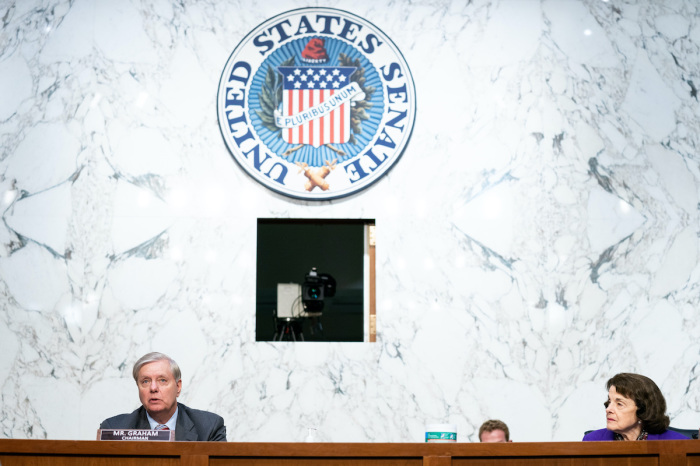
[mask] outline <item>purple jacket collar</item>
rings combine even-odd
[[[614,441],[614,432],[607,429],[599,429],[601,430],[596,430],[589,433],[584,436],[583,441]],[[678,440],[687,439],[689,438],[677,432],[670,430],[668,430],[660,434],[648,434],[647,440]]]

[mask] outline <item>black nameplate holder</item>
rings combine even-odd
[[[97,440],[120,441],[175,441],[175,431],[171,430],[159,430],[137,429],[98,429]]]

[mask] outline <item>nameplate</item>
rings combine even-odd
[[[122,441],[175,441],[175,431],[171,430],[159,430],[137,429],[126,430],[120,429],[98,429],[97,440]]]

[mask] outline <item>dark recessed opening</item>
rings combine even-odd
[[[374,224],[374,220],[356,219],[257,219],[256,341],[320,341],[359,342],[364,341],[366,319],[365,286],[365,266],[367,227]],[[322,296],[322,303],[304,302],[308,299],[318,298],[319,290]],[[328,276],[335,282],[335,290],[328,286]]]

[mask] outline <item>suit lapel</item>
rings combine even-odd
[[[184,406],[178,403],[178,413],[176,423],[175,441],[194,441],[198,440],[194,424],[187,414]]]
[[[138,411],[138,417],[136,426],[133,428],[138,429],[151,429],[150,423],[148,422],[147,415],[145,408],[141,406]]]

